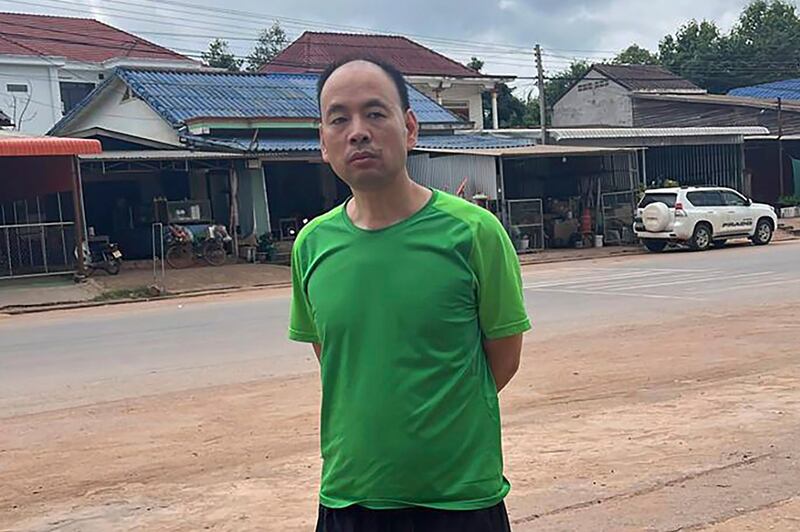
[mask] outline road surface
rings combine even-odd
[[[527,337],[524,368],[503,398],[506,456],[513,489],[508,505],[517,530],[678,529],[684,526],[706,527],[751,526],[746,522],[800,525],[800,471],[797,467],[800,393],[797,347],[800,336],[800,243],[788,242],[757,248],[743,245],[704,253],[679,252],[524,268],[525,293],[536,331]],[[0,318],[0,475],[5,470],[9,481],[0,485],[0,530],[75,530],[144,529],[193,530],[207,525],[225,530],[306,530],[313,518],[314,487],[318,473],[316,363],[308,347],[285,340],[289,291],[281,290],[4,318]]]

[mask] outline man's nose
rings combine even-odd
[[[352,121],[352,129],[349,136],[349,142],[352,144],[362,144],[371,141],[371,134],[366,126],[362,120],[357,119]]]

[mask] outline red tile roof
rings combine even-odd
[[[480,73],[402,36],[384,35],[371,35],[313,32],[305,32],[272,61],[262,68],[262,72],[305,73],[321,72],[332,62],[355,55],[366,56],[392,64],[405,75],[423,75],[457,77],[483,77]]]
[[[35,15],[12,13],[0,13],[0,54],[35,56],[39,55],[64,57],[69,60],[85,62],[101,62],[116,58],[129,58],[153,60],[191,61],[187,57],[96,20],[65,17]]]

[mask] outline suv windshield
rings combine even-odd
[[[670,208],[674,208],[677,200],[677,193],[646,193],[640,202],[638,207],[643,208],[651,204],[659,202],[666,204]]]

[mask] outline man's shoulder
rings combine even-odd
[[[312,239],[319,229],[329,225],[338,223],[341,219],[343,205],[339,205],[327,212],[316,217],[303,227],[299,232],[295,240],[294,249],[298,250],[308,241]]]
[[[475,235],[489,231],[493,231],[502,230],[502,225],[496,216],[490,211],[480,206],[450,194],[439,191],[434,206],[439,210],[446,213],[456,219],[469,226],[472,231]]]

